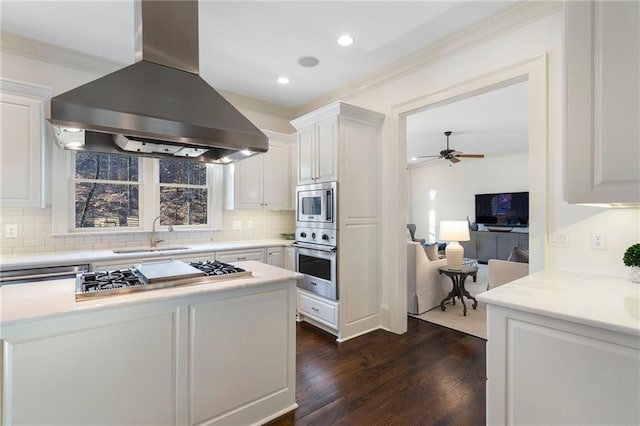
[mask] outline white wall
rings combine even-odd
[[[535,130],[548,139],[529,140],[530,150],[533,144],[547,144],[546,149],[536,151],[549,154],[530,156],[535,183],[549,190],[538,203],[545,203],[547,233],[561,231],[566,233],[570,242],[570,248],[545,246],[545,266],[583,272],[604,273],[626,277],[629,272],[623,265],[621,259],[625,247],[640,240],[640,215],[638,209],[616,210],[570,205],[562,200],[563,177],[562,96],[563,16],[561,10],[483,42],[474,42],[465,50],[444,56],[440,61],[428,64],[422,68],[384,84],[377,84],[352,96],[343,96],[344,100],[359,106],[386,113],[387,117],[383,131],[382,197],[383,215],[382,256],[387,259],[382,272],[383,289],[381,298],[383,309],[389,308],[388,321],[384,325],[395,331],[402,331],[404,302],[405,256],[400,248],[404,239],[407,210],[405,169],[400,169],[401,160],[397,157],[405,152],[401,131],[395,132],[394,125],[399,119],[391,114],[393,107],[417,98],[440,92],[468,81],[541,55],[547,54],[546,128]],[[607,251],[590,250],[586,241],[591,231],[605,231],[607,235]],[[530,96],[545,96],[530,91]],[[546,240],[546,234],[540,238]]]
[[[526,151],[497,155],[488,155],[483,159],[464,159],[460,162],[450,166],[448,161],[442,160],[432,161],[421,167],[408,168],[408,181],[410,190],[409,207],[409,220],[417,226],[416,236],[431,241],[437,241],[438,223],[442,220],[465,220],[467,215],[471,221],[475,221],[475,194],[503,192],[520,192],[529,190],[528,156]]]

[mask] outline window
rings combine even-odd
[[[120,232],[128,230],[150,230],[156,216],[161,215],[160,225],[183,226],[190,229],[212,228],[221,222],[222,208],[222,186],[224,166],[185,160],[160,159],[118,154],[109,154],[80,151],[55,151],[54,179],[70,179],[71,185],[53,185],[54,200],[68,200],[68,203],[52,202],[53,233],[66,233],[70,231],[87,232]]]
[[[115,155],[86,152],[77,152],[75,156],[75,228],[130,227],[137,227],[139,223],[139,159],[133,156]]]
[[[206,225],[208,221],[208,210],[209,189],[207,185],[207,167],[205,163],[190,161],[159,159],[159,206],[161,218],[160,223],[166,225]]]

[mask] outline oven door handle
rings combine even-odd
[[[332,253],[336,253],[337,249],[336,247],[311,244],[302,243],[298,242],[295,242],[290,245],[297,248],[303,248],[307,249],[316,250]]]

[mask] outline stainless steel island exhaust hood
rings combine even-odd
[[[50,122],[54,125],[57,141],[63,148],[107,153],[134,154],[155,157],[167,157],[217,163],[228,163],[268,149],[268,139],[263,133],[199,76],[198,11],[198,0],[161,1],[147,0],[135,0],[136,63],[55,97],[51,99]]]

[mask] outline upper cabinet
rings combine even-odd
[[[298,169],[297,184],[307,184],[336,181],[338,180],[338,156],[338,116],[333,116],[312,123],[308,123],[298,129]],[[299,119],[291,123],[295,126]]]
[[[244,209],[285,210],[293,210],[292,196],[294,189],[294,183],[291,177],[291,159],[292,137],[275,133],[265,132],[269,138],[269,149],[266,153],[257,155],[233,164],[233,176],[228,176],[231,185],[227,184],[227,196],[233,200],[233,207],[227,203],[227,208]]]
[[[570,203],[640,203],[640,1],[596,1],[582,2],[566,1],[564,45],[565,62],[564,75],[565,84],[564,103],[566,150],[565,175],[565,200]]]
[[[0,87],[0,207],[45,207],[44,190],[45,125],[44,108],[44,103],[51,95],[51,90],[47,88],[5,79],[1,79]]]

